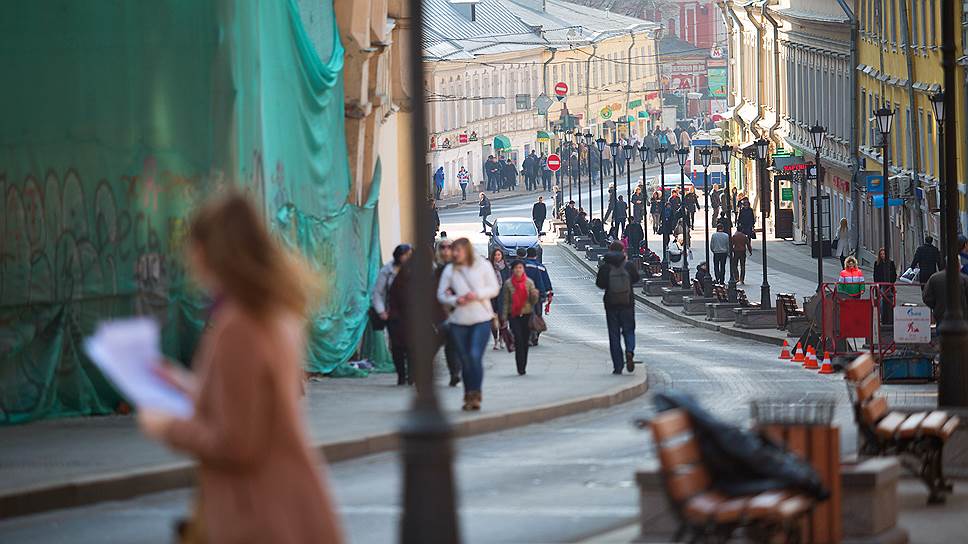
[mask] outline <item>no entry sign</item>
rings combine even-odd
[[[556,97],[559,101],[563,99],[567,94],[568,90],[568,85],[564,82],[559,82],[555,85],[554,90]]]
[[[547,159],[547,165],[549,169],[554,172],[559,170],[561,166],[561,161],[560,157],[556,154],[550,154]]]

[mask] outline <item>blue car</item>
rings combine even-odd
[[[488,235],[490,239],[488,246],[488,255],[496,248],[501,249],[504,253],[506,258],[510,260],[514,258],[518,248],[528,249],[534,247],[537,251],[537,260],[542,261],[543,251],[539,241],[539,236],[545,233],[539,233],[532,219],[521,217],[511,217],[509,218],[498,218],[493,223],[492,231]]]

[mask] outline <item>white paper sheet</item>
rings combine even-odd
[[[193,402],[189,397],[158,376],[156,371],[163,357],[160,350],[160,332],[157,322],[146,318],[134,318],[100,323],[94,335],[84,340],[85,351],[107,378],[138,408],[149,408],[165,412],[180,418],[190,418],[193,413]]]

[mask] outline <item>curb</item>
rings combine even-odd
[[[517,192],[516,190],[509,192],[505,191],[496,195],[488,196],[489,201],[493,202],[520,196],[525,196],[533,194],[542,194],[545,192],[533,191],[527,191]],[[467,201],[463,201],[459,200],[438,206],[438,210],[454,209],[456,208],[478,206],[478,200],[469,198]]]
[[[679,313],[661,304],[649,299],[640,293],[634,293],[635,299],[650,308],[666,316],[687,324],[729,336],[755,341],[771,345],[781,346],[784,340],[752,331],[740,330],[721,326],[714,323],[692,318]],[[592,273],[596,273],[595,268],[572,248],[566,244],[558,244],[565,247],[565,253]]]
[[[189,460],[145,469],[132,469],[111,474],[77,479],[63,483],[16,490],[0,494],[0,520],[60,509],[84,506],[99,502],[124,500],[146,494],[193,486],[195,482],[195,464]],[[473,419],[451,422],[451,435],[456,438],[471,436],[515,428],[594,410],[607,408],[629,401],[646,393],[649,385],[644,367],[640,379],[630,385],[617,386],[603,393],[574,398],[563,402],[540,405],[514,411],[497,412]],[[349,460],[373,454],[397,450],[401,433],[394,431],[342,441],[318,444],[313,447],[330,463]]]

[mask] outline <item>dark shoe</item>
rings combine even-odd
[[[626,368],[629,373],[630,373],[634,372],[634,368],[633,353],[631,352],[626,352]]]
[[[467,392],[464,396],[464,402],[462,406],[462,411],[468,411],[472,410],[472,397],[473,393]]]
[[[449,385],[451,387],[455,387],[459,384],[461,380],[459,376],[453,376],[450,378]]]
[[[518,368],[518,370],[517,371],[519,376],[522,376],[526,374],[526,370],[522,368]]]
[[[621,369],[616,369],[611,373],[614,375],[621,375],[622,373]]]

